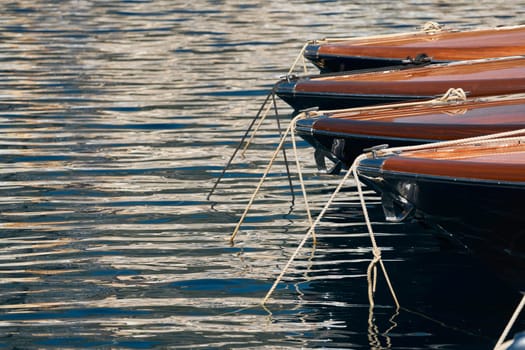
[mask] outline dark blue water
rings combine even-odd
[[[402,308],[397,312],[380,274],[373,309],[368,304],[366,270],[372,256],[370,241],[351,181],[317,230],[318,244],[307,243],[264,309],[259,304],[308,228],[305,208],[294,176],[295,201],[291,196],[283,160],[279,159],[232,247],[227,241],[276,145],[278,132],[273,118],[267,121],[244,159],[238,158],[210,201],[205,198],[276,78],[286,73],[306,39],[339,36],[381,34],[413,30],[431,19],[458,28],[521,24],[525,2],[471,1],[291,1],[101,1],[91,0],[37,1],[19,0],[0,3],[0,333],[0,349],[271,348],[418,349],[491,349],[521,296],[497,265],[475,259],[467,250],[415,224],[383,224],[377,197],[367,194],[378,242]],[[311,149],[302,143],[299,152],[312,207],[318,213],[339,179],[316,172]],[[283,117],[292,112],[279,103]]]

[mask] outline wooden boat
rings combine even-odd
[[[370,37],[343,39],[327,39],[312,41],[306,45],[303,56],[319,68],[322,73],[412,64],[437,63],[499,57],[525,55],[525,26],[517,26],[465,31],[449,31],[434,27],[417,32]]]
[[[427,148],[416,150],[377,151],[360,161],[357,168],[360,179],[381,194],[383,208],[388,221],[402,221],[408,217],[412,217],[445,230],[474,250],[488,250],[515,257],[523,264],[525,260],[525,220],[523,216],[525,208],[525,134],[523,128],[518,136],[481,141],[472,141],[454,145],[423,145]]]
[[[276,84],[275,91],[277,95],[294,108],[298,110],[314,107],[327,110],[415,100],[430,99],[442,94],[450,88],[462,88],[471,97],[475,97],[525,92],[525,57],[508,58],[484,60],[478,61],[465,61],[440,65],[431,65],[423,67],[408,69],[399,69],[387,71],[359,71],[351,73],[297,77],[287,77]]]
[[[310,112],[307,119],[299,119],[296,123],[295,132],[315,148],[317,165],[321,169],[326,169],[325,157],[337,163],[342,162],[341,166],[347,168],[364,149],[386,143],[391,147],[405,146],[471,137],[525,128],[525,93],[517,95],[497,96],[486,98],[469,99],[464,101],[449,101],[435,100],[418,103],[377,106],[373,108],[359,108],[335,111],[317,112]]]

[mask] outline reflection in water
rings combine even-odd
[[[370,310],[366,294],[366,269],[372,253],[358,204],[351,187],[321,224],[318,246],[302,250],[265,310],[258,304],[308,228],[303,202],[291,200],[283,162],[280,158],[232,248],[226,241],[274,147],[277,134],[274,121],[269,119],[243,160],[235,162],[210,203],[204,199],[270,86],[287,70],[305,40],[324,37],[379,34],[410,30],[431,19],[456,27],[516,24],[523,14],[524,4],[487,2],[327,2],[149,1],[21,1],[1,3],[0,127],[0,348],[153,348],[221,347],[346,348],[490,348],[517,302],[518,294],[460,249],[449,245],[414,225],[382,224],[377,199],[368,193],[374,224],[386,263],[403,308],[397,315],[384,284],[379,280],[375,309]],[[338,179],[316,173],[311,150],[303,146],[300,151],[313,208],[321,209]]]

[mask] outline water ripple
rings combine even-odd
[[[464,349],[490,349],[517,298],[510,289],[494,290],[499,280],[468,259],[461,249],[445,246],[430,233],[412,225],[383,224],[377,198],[367,193],[377,235],[396,284],[401,287],[408,310],[396,316],[385,288],[378,288],[376,309],[369,312],[365,273],[372,254],[360,208],[351,183],[318,229],[318,245],[306,244],[265,309],[259,303],[307,231],[307,217],[295,174],[292,195],[282,158],[278,159],[233,246],[227,241],[278,141],[275,120],[269,119],[243,159],[237,158],[209,202],[205,198],[253,116],[278,77],[285,73],[305,40],[324,37],[379,34],[411,30],[432,19],[458,28],[519,23],[525,5],[514,2],[373,2],[311,1],[240,3],[236,1],[131,1],[71,0],[58,2],[21,0],[1,4],[0,88],[0,348],[260,348],[367,348],[379,342],[391,349],[450,348],[453,343]],[[310,149],[302,142],[299,153],[314,213],[321,209],[339,179],[316,172]],[[499,301],[485,311],[478,308],[483,298]],[[282,101],[277,102],[284,120],[291,112]],[[450,280],[464,286],[465,292],[453,291]]]

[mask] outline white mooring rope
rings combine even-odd
[[[307,46],[312,42],[308,41],[303,46],[292,65],[291,66],[287,74],[287,76],[290,76],[291,75],[300,59],[302,58],[303,68],[304,75],[308,73],[305,59],[304,58],[304,53],[307,47]]]
[[[268,175],[279,152],[283,146],[288,136],[292,129],[295,125],[296,121],[300,119],[305,117],[305,113],[301,113],[291,120],[286,130],[283,134],[278,145],[271,158],[266,168],[261,177],[259,182],[250,199],[244,211],[233,232],[230,237],[230,243],[234,243],[235,238],[240,228],[253,204],[255,199]],[[311,215],[308,203],[306,192],[304,188],[304,184],[301,184],[304,198],[306,205],[307,214],[309,219],[310,225],[312,221]],[[297,160],[297,153],[295,149],[296,158]],[[302,183],[302,176],[301,181]]]
[[[353,174],[356,180],[358,192],[366,223],[372,243],[373,247],[372,251],[374,256],[367,270],[367,279],[369,287],[369,293],[368,293],[370,305],[374,306],[373,295],[375,290],[376,270],[376,264],[379,263],[381,267],[386,280],[393,298],[396,305],[396,311],[400,306],[398,300],[391,283],[387,272],[381,258],[381,252],[376,243],[375,237],[368,214],[364,197],[359,179],[358,179],[356,170],[359,162],[368,156],[364,154],[356,158],[349,169],[332,194],[319,214],[314,222],[304,236],[302,240],[281,271],[280,275],[278,276],[262,301],[263,306],[270,297],[295,258],[306,242],[310,235],[314,232],[315,228],[321,220],[350,175]]]
[[[369,301],[372,306],[374,305],[373,296],[375,289],[375,283],[377,274],[376,267],[377,263],[379,263],[383,272],[384,276],[397,308],[399,310],[400,305],[381,257],[381,252],[376,242],[374,232],[372,228],[361,185],[357,172],[357,167],[360,161],[366,157],[366,155],[362,155],[357,157],[352,166],[354,176],[363,213],[373,248],[373,255],[374,257],[367,270],[367,275],[369,287]]]
[[[494,348],[494,350],[502,350],[507,347],[501,347],[504,341],[511,329],[514,323],[525,306],[525,293],[524,293],[520,303],[519,304],[511,317],[511,318],[497,342]]]

